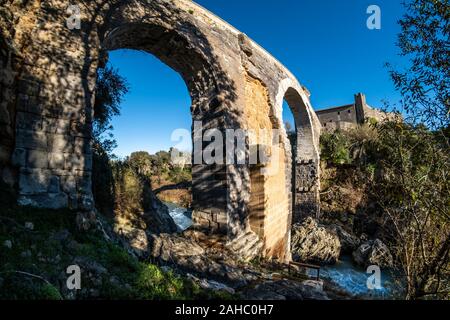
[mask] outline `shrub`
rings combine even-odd
[[[347,137],[340,131],[336,131],[332,133],[327,132],[322,134],[320,139],[321,153],[321,157],[328,162],[337,165],[347,164],[351,163],[350,152],[350,143]]]

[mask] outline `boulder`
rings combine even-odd
[[[142,229],[133,226],[129,224],[116,224],[114,230],[118,236],[120,236],[122,243],[129,253],[134,255],[138,257],[138,258],[142,258],[146,256],[148,252],[148,240],[146,232]]]
[[[393,258],[387,246],[380,240],[376,239],[377,240],[370,240],[360,245],[353,253],[353,259],[358,266],[367,267],[371,265],[376,265],[381,268],[386,267],[393,267]]]
[[[145,222],[147,226],[147,231],[151,233],[157,234],[164,233],[173,233],[178,231],[177,226],[171,216],[170,216],[168,207],[157,198],[153,191],[149,191],[148,196],[150,199],[150,206],[143,215],[142,217]]]
[[[152,243],[150,253],[153,257],[158,258],[162,260],[167,262],[172,261],[177,261],[184,257],[201,256],[205,253],[204,249],[192,239],[188,239],[175,235],[161,234],[157,236],[152,236]]]
[[[207,257],[203,248],[193,240],[176,235],[164,234],[152,235],[151,238],[149,251],[151,256],[163,263],[172,264],[187,270],[208,274],[218,274],[224,277],[225,273],[222,266]]]
[[[340,241],[338,235],[332,230],[318,224],[314,218],[309,217],[301,223],[293,226],[292,231],[291,249],[294,260],[304,262],[311,262],[329,264],[335,263],[339,258],[341,247]]]
[[[151,235],[150,239],[149,252],[151,256],[163,264],[175,266],[189,272],[193,272],[202,276],[209,276],[217,279],[224,280],[235,287],[245,286],[249,282],[255,280],[255,274],[241,265],[232,262],[226,254],[227,250],[222,249],[224,256],[218,256],[210,252],[210,248],[205,243],[197,242],[191,238],[174,234],[161,234],[159,235]]]
[[[330,224],[330,229],[334,231],[338,236],[341,244],[341,255],[344,254],[350,254],[355,250],[357,249],[360,243],[360,240],[354,235],[348,232],[342,227],[338,225],[334,224],[332,224],[331,226]]]

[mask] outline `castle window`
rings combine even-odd
[[[340,115],[340,111],[336,113],[338,114],[339,115]]]
[[[351,110],[348,110],[348,113],[351,113]]]

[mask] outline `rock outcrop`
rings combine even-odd
[[[162,233],[172,233],[178,230],[177,226],[170,215],[168,207],[161,202],[152,191],[149,193],[150,201],[150,210],[144,213],[143,218],[146,223],[147,227],[147,231],[153,233],[157,234]]]
[[[263,243],[255,233],[250,231],[235,239],[227,245],[229,249],[230,249],[232,253],[236,255],[236,258],[245,261],[249,261],[258,256],[261,252],[263,247]]]
[[[356,264],[361,266],[366,267],[370,265],[376,265],[382,268],[385,267],[393,267],[393,258],[387,246],[380,240],[376,239],[377,240],[371,240],[364,243],[359,246],[358,249],[353,252],[353,258]]]
[[[339,258],[341,247],[340,241],[338,235],[332,230],[318,224],[314,218],[309,217],[301,223],[293,226],[292,231],[292,236],[291,247],[293,259],[298,261],[331,264],[335,263]]]
[[[348,232],[341,226],[336,224],[333,224],[328,227],[332,230],[338,235],[341,245],[341,255],[344,254],[350,254],[355,250],[357,249],[360,243],[360,239],[354,235]]]
[[[209,243],[199,239],[195,239],[193,234],[188,232],[183,235],[169,234],[152,235],[150,239],[150,256],[161,263],[167,265],[173,266],[184,271],[192,272],[202,276],[206,276],[233,284],[234,287],[240,287],[256,279],[255,272],[249,269],[244,265],[237,262],[233,253],[223,246],[216,248],[213,242]]]

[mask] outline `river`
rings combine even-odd
[[[335,265],[325,266],[321,268],[321,276],[331,281],[343,290],[356,297],[379,299],[392,299],[397,295],[396,285],[391,270],[381,270],[381,288],[377,289],[369,289],[367,283],[368,278],[373,275],[370,273],[366,273],[365,269],[358,267],[353,264],[351,256],[343,256]]]
[[[168,207],[169,211],[169,215],[171,216],[178,228],[178,231],[181,232],[187,229],[192,226],[193,222],[192,221],[192,210],[190,209],[184,208],[177,205],[173,203],[165,202],[163,203]]]
[[[365,272],[367,271],[354,265],[350,256],[343,256],[335,265],[325,266],[321,267],[321,277],[330,280],[343,290],[353,296],[378,299],[392,299],[395,294],[395,287],[393,279],[390,272],[381,272],[381,288],[372,290],[368,289],[367,283],[368,277],[372,275]],[[192,226],[192,210],[184,208],[172,203],[167,202],[163,203],[168,207],[170,216],[172,217],[180,232],[185,230]]]

